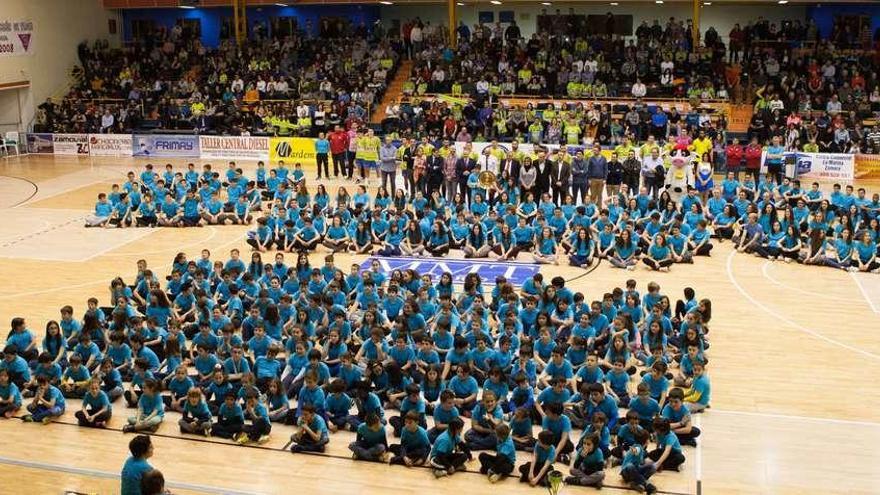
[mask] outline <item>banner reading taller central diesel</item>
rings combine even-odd
[[[203,136],[199,138],[201,158],[208,158],[235,160],[239,159],[246,160],[269,160],[269,137],[231,136]]]
[[[135,134],[132,140],[132,152],[133,156],[142,157],[191,157],[196,158],[200,157],[199,136],[191,135],[139,135]]]

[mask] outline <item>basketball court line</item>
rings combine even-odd
[[[73,191],[98,184],[113,181],[113,177],[105,177],[86,183],[77,184],[63,188],[57,191],[53,191],[47,195],[37,198],[39,191],[27,200],[16,205],[12,208],[26,207],[30,204],[49,199]],[[67,175],[79,175],[79,173],[75,172]],[[56,180],[64,176],[60,176],[49,180]]]
[[[864,426],[872,428],[880,428],[880,422],[876,422],[856,420],[852,420],[806,416],[792,415],[776,413],[768,413],[753,411],[722,410],[710,408],[711,413],[716,413],[724,415],[735,415],[759,417],[777,419],[798,421],[848,425],[857,426]],[[700,415],[694,415],[695,421]]]
[[[144,431],[142,434],[155,437],[189,442],[203,443],[236,448],[243,448],[284,453],[292,455],[289,449],[291,442],[287,442],[284,447],[280,448],[256,444],[239,445],[239,444],[194,436],[183,436],[160,433],[152,433]],[[351,456],[328,453],[303,452],[295,454],[295,456],[309,456],[347,461],[351,460]],[[169,486],[188,489],[210,491],[214,487],[199,488],[199,485],[186,486],[182,483],[165,483]],[[0,456],[0,465],[9,460],[8,464],[25,465],[31,461],[24,461]],[[630,492],[635,490],[627,486],[604,484],[602,488]],[[108,427],[91,430],[95,431],[118,434],[122,429]],[[52,421],[53,425],[69,426],[83,428],[76,423],[64,421]],[[672,495],[692,495],[684,492],[657,490],[657,494]],[[118,478],[118,475],[105,471],[93,470],[97,473],[101,473],[100,477]],[[484,475],[478,471],[465,469],[464,471],[458,471],[464,474],[473,474],[483,477]],[[226,490],[219,492],[226,494],[246,494],[249,493],[231,490]],[[414,466],[410,469],[418,469],[431,470],[428,464],[420,466]],[[357,461],[383,465],[388,464],[372,461]],[[52,464],[44,464],[50,468],[57,467],[65,467]],[[92,471],[87,468],[83,471]],[[17,415],[13,418],[20,419]],[[39,466],[41,463],[35,462]],[[40,469],[37,465],[35,468]]]
[[[790,286],[781,282],[769,273],[769,267],[773,266],[774,262],[766,261],[762,267],[762,273],[767,280],[774,284],[787,290],[793,291],[814,297],[820,297],[824,299],[828,299],[848,302],[852,302],[853,298],[847,298],[839,296],[830,295],[808,291],[795,286]]]
[[[696,495],[702,495],[702,440],[697,442],[695,456],[695,468],[696,490]],[[694,415],[694,426],[702,430],[701,425],[701,414]]]
[[[737,290],[751,303],[765,312],[786,323],[793,328],[825,342],[851,351],[872,359],[880,361],[880,355],[852,346],[828,337],[804,326],[779,313],[763,304],[746,291],[736,279],[732,270],[732,260],[737,253],[734,249],[728,256],[726,263],[726,270],[728,278]]]
[[[101,279],[77,284],[60,286],[50,288],[12,294],[0,295],[0,300],[16,299],[22,297],[57,292],[70,289],[89,287],[95,285],[110,283],[108,279]],[[212,248],[214,250],[223,248],[239,241],[247,235],[245,233],[227,242]],[[165,263],[167,264],[160,265],[159,268],[167,268],[173,265],[171,263]]]
[[[122,248],[132,243],[140,240],[145,238],[155,232],[151,229],[146,229],[142,232],[138,232],[136,236],[119,245],[111,246],[98,251],[84,259],[79,262],[87,262],[106,254],[113,250]]]
[[[88,468],[77,467],[34,461],[28,461],[4,457],[0,457],[0,464],[22,467],[52,472],[72,474],[88,476],[106,479],[120,479],[120,474],[108,471]],[[184,482],[166,481],[166,487],[180,489],[205,492],[221,495],[251,495],[258,492],[247,492],[207,485]]]
[[[39,191],[39,186],[34,182],[26,178],[14,176],[6,175],[0,175],[2,177],[26,182],[33,187],[33,190],[29,196],[13,205],[9,206],[9,208],[14,208],[22,204],[27,202],[33,198]]]
[[[52,227],[52,223],[47,220],[41,220],[42,224],[36,228],[34,232],[29,232],[25,233],[19,232],[15,232],[11,234],[4,237],[0,237],[0,242],[10,242],[18,239],[22,237],[22,235],[29,235],[36,232],[40,232]]]
[[[209,231],[210,229],[210,234],[207,238],[189,243],[181,246],[176,246],[161,250],[149,251],[127,252],[104,254],[104,255],[109,257],[122,256],[139,256],[163,254],[169,252],[185,252],[186,249],[208,242],[216,237],[217,229],[212,225],[207,225]],[[159,229],[151,229],[147,227],[147,228],[152,234],[160,231]],[[174,229],[171,227],[163,227],[163,229]]]
[[[849,274],[856,284],[863,297],[874,312],[880,314],[880,311],[875,304],[867,292],[864,286],[859,279],[856,273],[850,272]]]

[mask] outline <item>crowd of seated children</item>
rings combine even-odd
[[[272,265],[244,264],[233,250],[229,260],[215,262],[206,250],[198,262],[176,256],[172,276],[161,282],[142,259],[132,287],[116,278],[111,285],[112,306],[101,308],[93,298],[78,324],[49,322],[36,359],[29,364],[19,353],[17,344],[38,341],[21,317],[12,320],[14,343],[6,345],[0,369],[0,411],[9,418],[23,405],[20,390],[30,391],[26,420],[49,422],[65,413],[65,399],[82,398],[76,417],[81,426],[106,427],[118,398],[133,410],[122,431],[158,431],[168,412],[176,415],[181,433],[227,438],[242,444],[267,442],[274,424],[294,425],[291,452],[324,452],[334,433],[347,429],[357,436],[348,446],[354,459],[413,466],[428,464],[438,477],[455,473],[479,450],[481,471],[494,483],[517,471],[522,482],[543,485],[555,463],[571,466],[570,483],[601,486],[603,469],[622,461],[622,477],[635,486],[652,489],[646,479],[656,469],[676,470],[685,461],[684,446],[694,446],[701,431],[691,424],[691,414],[709,407],[711,388],[706,370],[711,302],[689,288],[675,305],[653,281],[642,295],[633,279],[592,301],[555,276],[548,285],[538,273],[518,290],[501,276],[488,288],[477,274],[469,275],[461,292],[451,286],[449,273],[437,282],[411,269],[384,274],[376,263],[363,272],[355,264],[347,275],[327,257],[324,267],[310,267],[308,257],[301,256],[297,266],[287,267],[281,254]],[[532,452],[533,461],[517,466],[516,451]],[[646,452],[643,437],[652,431],[657,448]],[[71,306],[61,309],[62,319],[74,318]],[[215,268],[206,276],[201,267]]]
[[[869,200],[863,187],[855,195],[853,186],[847,185],[842,192],[839,184],[833,184],[833,191],[828,198],[824,197],[817,182],[812,183],[809,190],[802,189],[799,181],[786,179],[777,187],[762,181],[755,190],[750,184],[744,191],[731,173],[722,185],[723,191],[716,191],[715,198],[736,187],[740,187],[739,197],[731,203],[716,202],[717,217],[713,221],[719,226],[715,229],[720,239],[731,238],[738,251],[773,260],[795,261],[811,265],[826,266],[856,272],[878,273],[880,263],[877,259],[880,236],[880,224],[877,216],[880,211],[880,196],[876,194]],[[750,197],[759,198],[752,203]]]
[[[247,243],[257,252],[349,252],[387,256],[444,256],[456,249],[466,258],[515,259],[586,267],[603,258],[614,267],[632,270],[640,263],[654,270],[668,270],[675,263],[692,263],[695,256],[710,256],[714,238],[721,242],[732,238],[738,251],[768,258],[829,266],[855,271],[878,271],[880,194],[868,199],[865,190],[836,185],[827,199],[817,183],[803,190],[799,181],[781,177],[745,175],[742,181],[732,171],[716,187],[700,192],[692,188],[676,203],[668,192],[643,187],[637,191],[622,185],[597,203],[588,195],[554,194],[537,186],[527,188],[511,179],[490,190],[480,189],[476,169],[470,173],[462,192],[444,195],[439,187],[409,192],[399,188],[393,194],[379,186],[374,198],[361,184],[353,195],[342,185],[332,198],[322,184],[311,194],[299,164],[290,172],[282,162],[267,173],[261,164],[253,182],[232,162],[223,182],[208,164],[200,175],[192,165],[186,174],[175,173],[170,165],[165,177],[172,188],[150,168],[141,173],[142,186],[130,172],[130,181],[99,201],[93,225],[155,224],[184,226],[231,223],[251,224],[256,218],[256,228],[248,233]],[[576,160],[562,150],[552,158],[557,161]],[[153,196],[165,199],[153,205],[147,205]],[[441,150],[457,153],[447,142]],[[258,189],[256,183],[265,183],[266,189]],[[212,267],[203,267],[207,278]]]

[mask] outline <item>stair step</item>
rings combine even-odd
[[[400,99],[402,95],[402,88],[412,70],[412,61],[408,60],[402,60],[394,77],[389,83],[382,99],[379,103],[373,110],[370,120],[371,123],[381,123],[384,117],[385,108],[393,101]]]

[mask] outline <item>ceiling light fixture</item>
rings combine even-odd
[[[378,3],[385,5],[393,5],[393,2],[385,0],[381,1]]]
[[[617,6],[620,4],[617,2],[610,2],[610,5],[613,6]]]
[[[179,8],[182,9],[186,9],[191,10],[196,8],[196,7],[189,5],[179,5]]]
[[[787,4],[788,2],[789,4],[788,0],[778,0],[778,4],[783,5]]]
[[[490,0],[490,3],[494,5],[501,5],[502,3],[501,1],[497,0]]]
[[[550,2],[542,2],[541,4],[545,6],[552,6],[552,3]]]

